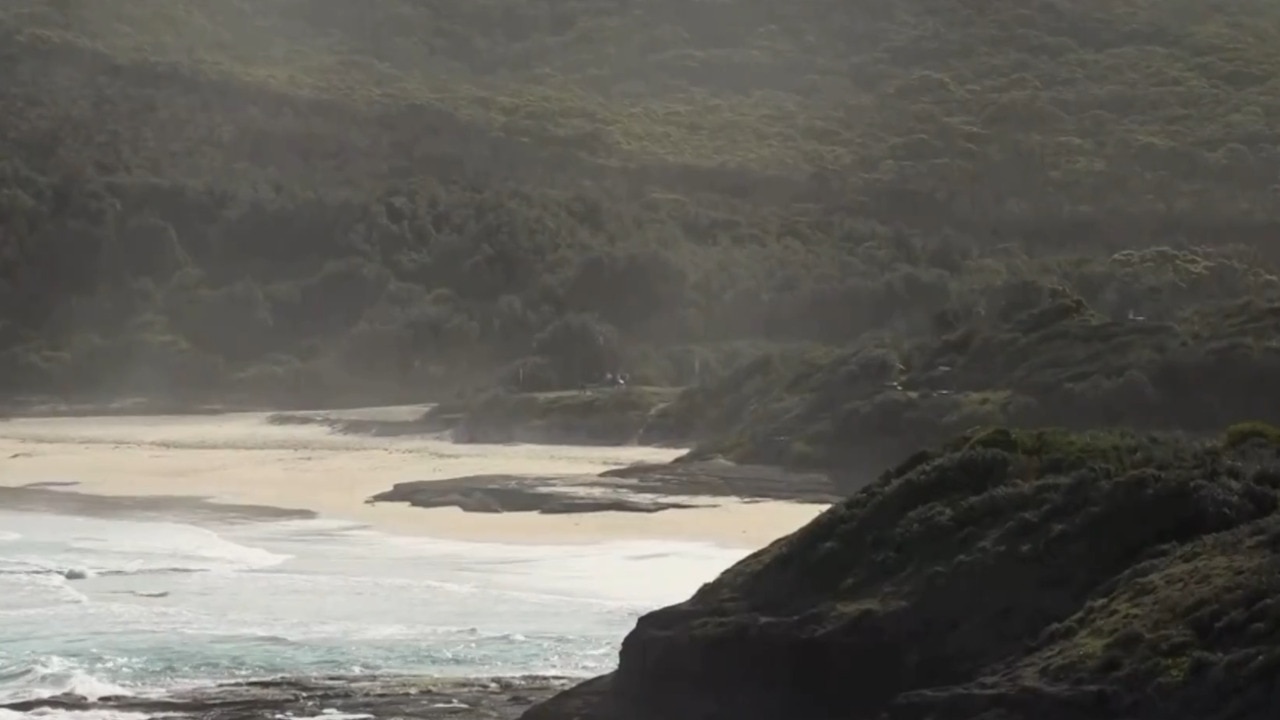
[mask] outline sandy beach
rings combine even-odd
[[[77,483],[59,489],[100,496],[196,496],[221,502],[313,511],[321,516],[362,522],[384,532],[483,542],[560,544],[632,539],[661,539],[703,541],[731,547],[759,547],[803,525],[822,510],[822,506],[775,502],[742,502],[725,498],[701,500],[698,507],[650,513],[603,512],[562,515],[529,513],[476,514],[453,508],[425,509],[396,504],[366,504],[367,499],[399,482],[443,479],[476,474],[592,474],[635,463],[669,461],[680,451],[660,448],[523,445],[460,445],[434,437],[376,438],[341,435],[319,426],[268,424],[264,412],[198,416],[16,419],[0,424],[0,486],[16,487],[36,483]],[[421,413],[421,407],[343,411],[342,416],[394,419]]]

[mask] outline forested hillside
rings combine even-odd
[[[1151,354],[1130,317],[1187,330],[1221,304],[1256,309],[1245,324],[1263,331],[1226,339],[1266,353],[1276,341],[1266,310],[1280,292],[1280,7],[1264,0],[1027,2],[671,0],[446,2],[442,0],[12,0],[0,12],[0,388],[5,394],[95,397],[133,394],[297,404],[440,397],[500,373],[527,390],[568,387],[620,368],[640,382],[673,386],[708,380],[763,349],[796,344],[895,348],[899,358],[960,331],[1003,333],[1015,313],[1065,303],[1119,334],[1126,353]]]

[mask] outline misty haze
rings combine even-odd
[[[1280,717],[1280,39],[1280,6],[1269,0],[898,1],[809,0],[7,0],[0,5],[0,719],[589,720],[1246,720]]]

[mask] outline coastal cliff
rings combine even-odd
[[[1244,424],[1213,443],[1124,433],[989,430],[966,435],[937,450],[918,453],[804,528],[741,561],[683,603],[647,614],[624,640],[618,671],[575,687],[527,711],[523,720],[663,720],[879,718],[906,720],[981,718],[1260,718],[1280,715],[1280,571],[1280,430]]]

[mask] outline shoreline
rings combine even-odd
[[[665,464],[680,453],[671,448],[528,445],[458,444],[432,437],[383,438],[333,433],[317,425],[269,425],[266,412],[222,415],[15,419],[0,425],[0,486],[17,487],[41,483],[78,483],[48,492],[112,498],[186,498],[180,502],[263,507],[364,524],[379,532],[458,541],[534,545],[553,545],[635,540],[665,540],[710,543],[726,547],[757,549],[805,524],[826,507],[820,504],[801,504],[777,499],[747,500],[731,497],[670,497],[673,502],[694,507],[648,512],[608,510],[568,513],[509,512],[475,513],[454,507],[416,508],[407,504],[367,503],[369,498],[403,483],[429,483],[478,475],[589,477],[639,464]],[[347,414],[384,417],[419,411],[411,407],[361,410]]]
[[[161,399],[143,396],[131,397],[68,399],[53,397],[34,396],[0,399],[0,420],[80,419],[130,417],[207,416],[251,413],[269,415],[344,413],[354,411],[400,407],[415,407],[424,410],[438,403],[432,400],[381,403],[375,398],[348,398],[348,402],[331,403],[323,406],[265,402],[254,402],[231,398],[196,400]]]
[[[157,696],[125,695],[90,699],[81,695],[67,694],[0,704],[0,711],[20,713],[55,712],[77,713],[104,712],[172,718],[234,717],[239,718],[330,717],[342,720],[359,718],[392,717],[515,720],[529,707],[570,687],[582,679],[538,675],[478,678],[439,678],[405,675],[285,677],[212,684]]]

